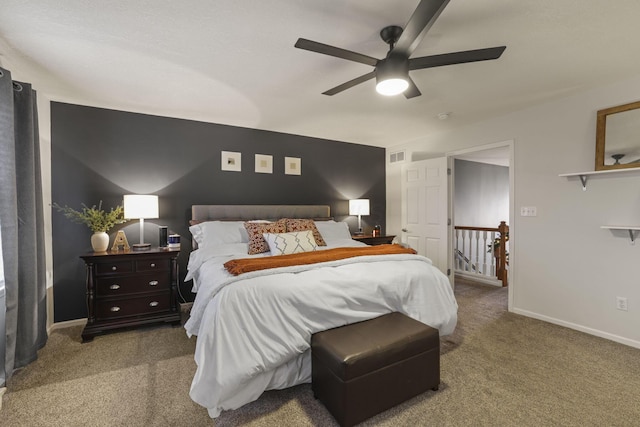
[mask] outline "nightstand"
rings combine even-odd
[[[391,244],[396,235],[385,236],[381,236],[361,235],[352,235],[352,239],[362,242],[368,245],[372,245]]]
[[[91,341],[96,335],[116,329],[139,326],[159,322],[170,322],[176,325],[180,323],[180,313],[177,299],[178,267],[177,259],[180,250],[162,250],[157,248],[145,251],[92,253],[81,256],[87,267],[87,299],[88,321],[82,333],[82,342]]]

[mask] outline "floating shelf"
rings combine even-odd
[[[640,168],[623,168],[621,169],[617,169],[594,171],[584,172],[561,174],[558,176],[563,177],[579,177],[582,183],[583,191],[586,191],[587,187],[586,185],[588,176],[595,175],[601,175],[612,174],[635,171],[636,172],[640,171]]]
[[[635,233],[633,232],[640,231],[640,226],[626,226],[608,225],[604,225],[600,227],[603,229],[616,230],[627,230],[629,234],[630,242],[631,244],[635,244]]]

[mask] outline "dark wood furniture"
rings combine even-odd
[[[362,242],[368,245],[376,245],[387,244],[391,244],[396,235],[384,236],[375,236],[367,235],[352,235],[352,239]]]
[[[179,303],[177,299],[178,267],[177,259],[180,249],[170,250],[152,249],[147,251],[133,252],[111,252],[91,253],[81,256],[86,265],[87,275],[87,299],[88,321],[82,333],[83,342],[92,340],[95,335],[116,329],[139,326],[159,322],[170,322],[175,325],[180,323]]]

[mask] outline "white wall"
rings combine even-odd
[[[454,167],[455,182],[454,207],[454,225],[461,226],[490,227],[497,228],[502,220],[509,224],[509,167],[471,161],[456,159]]]
[[[594,171],[596,113],[599,109],[640,100],[640,75],[636,78],[582,93],[463,128],[455,129],[455,114],[450,118],[451,132],[426,137],[422,140],[393,147],[387,151],[406,149],[409,158],[438,157],[455,150],[514,139],[514,192],[516,213],[510,237],[512,311],[556,323],[640,348],[640,278],[637,274],[640,255],[640,244],[631,245],[626,232],[614,233],[599,227],[608,224],[640,225],[640,170],[589,178],[587,191],[583,192],[578,178],[558,177],[560,173]],[[387,164],[387,229],[389,233],[401,235],[400,164]],[[537,217],[519,217],[520,206],[537,206]],[[615,302],[616,296],[628,297],[628,312],[616,310]]]

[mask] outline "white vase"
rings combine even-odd
[[[103,252],[107,251],[109,244],[109,235],[105,232],[95,232],[91,237],[91,244],[94,252]]]

